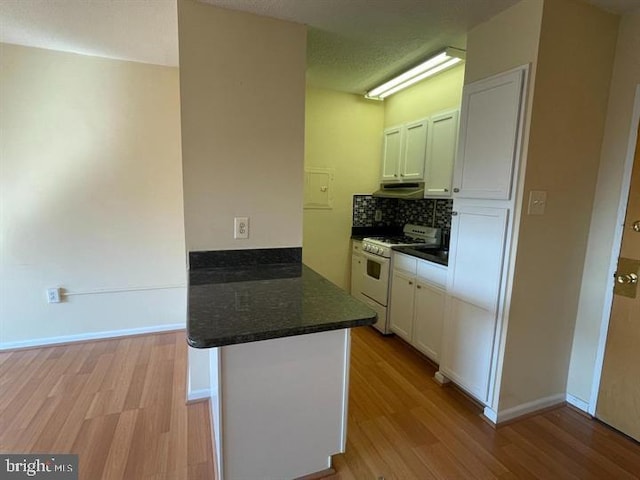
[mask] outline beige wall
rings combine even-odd
[[[349,238],[351,234],[353,194],[358,193],[371,193],[378,187],[379,179],[384,108],[383,103],[365,100],[362,96],[315,88],[307,87],[306,103],[305,167],[333,168],[334,172],[333,193],[333,206],[332,210],[304,209],[303,261],[308,265],[342,288],[348,289],[350,278],[350,247]]]
[[[467,58],[465,72],[465,84],[535,61],[537,55],[543,0],[523,0],[517,4],[476,27],[469,32],[467,40]]]
[[[289,247],[302,246],[302,228],[306,28],[301,25],[218,8],[191,0],[178,0],[181,105],[184,189],[184,210],[187,250],[214,250]],[[189,349],[189,392],[209,388],[208,350]],[[250,216],[250,239],[238,240],[233,239],[233,220],[235,216]]]
[[[500,396],[500,410],[560,394],[564,396],[590,218],[594,195],[618,23],[618,17],[579,1],[557,0],[544,2],[524,187],[524,199],[532,189],[548,191],[546,213],[541,216],[531,216],[523,212],[520,221],[515,270]]]
[[[113,331],[185,325],[185,272],[180,149],[178,69],[0,44],[0,130],[0,220],[1,253],[0,270],[0,344],[13,346],[66,340]],[[45,288],[60,286],[73,295],[60,304],[46,304]]]
[[[460,107],[465,69],[463,64],[436,76],[418,83],[409,88],[387,98],[384,102],[384,124],[385,128],[424,118],[442,111]]]
[[[302,246],[302,192],[303,184],[306,29],[301,25],[218,8],[191,0],[179,0],[178,5],[185,218],[187,250],[214,250]],[[234,216],[250,216],[250,239],[233,240]]]
[[[607,116],[586,258],[572,352],[567,389],[568,393],[585,402],[589,403],[596,367],[596,357],[606,292],[611,287],[609,269],[615,234],[617,230],[616,222],[629,137],[631,129],[632,111],[636,87],[640,82],[640,11],[622,16],[618,38]]]

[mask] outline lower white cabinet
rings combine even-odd
[[[391,330],[435,362],[439,362],[441,349],[445,301],[445,292],[444,283],[446,276],[446,267],[403,254],[394,253],[394,263],[391,287],[390,312],[390,326]]]
[[[391,330],[406,341],[411,342],[413,325],[415,288],[415,276],[410,276],[395,269],[392,276],[391,291],[390,326]]]
[[[444,289],[432,284],[426,282],[418,281],[416,284],[416,290],[414,310],[415,311],[413,337],[413,342],[416,348],[433,360],[439,362],[440,357],[443,328],[443,321],[445,305],[445,298],[446,294]]]
[[[501,287],[509,209],[504,208],[482,207],[458,202],[453,204],[455,214],[452,218],[451,246],[442,358],[440,364],[440,372],[460,386],[481,402],[488,404],[491,370],[499,311],[499,296]]]
[[[362,289],[362,277],[364,269],[364,260],[362,254],[362,241],[354,240],[352,244],[351,277],[350,294],[358,299]]]

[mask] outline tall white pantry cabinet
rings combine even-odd
[[[442,354],[437,378],[443,380],[450,379],[488,407],[494,407],[494,387],[498,372],[498,350],[503,329],[506,282],[514,216],[516,184],[519,169],[528,67],[525,66],[466,85],[463,92],[458,153],[454,171],[453,190],[454,197]]]

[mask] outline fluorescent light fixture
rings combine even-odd
[[[391,95],[420,81],[450,68],[464,61],[465,57],[465,51],[448,46],[445,50],[430,58],[413,68],[405,72],[383,84],[367,92],[365,97],[371,99],[382,100]]]

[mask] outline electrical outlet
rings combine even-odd
[[[249,217],[234,217],[234,239],[245,239],[249,238]]]
[[[547,191],[530,191],[528,210],[528,215],[544,215],[545,211],[546,204],[547,198]]]
[[[59,303],[61,302],[60,293],[60,288],[48,288],[47,291],[47,299],[48,303]]]

